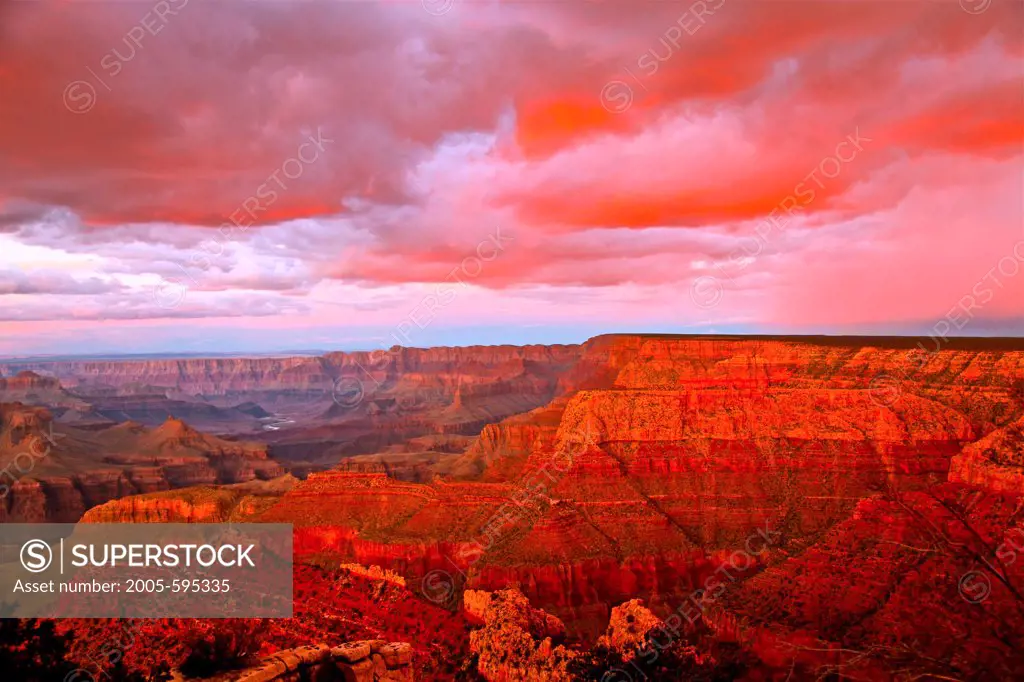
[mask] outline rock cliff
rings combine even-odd
[[[279,465],[268,458],[266,446],[226,440],[200,433],[182,422],[171,419],[155,430],[129,423],[98,429],[83,429],[55,422],[50,410],[16,404],[0,404],[0,522],[75,522],[91,507],[130,495],[205,484],[229,484],[271,479],[284,473]]]
[[[993,431],[983,438],[966,446],[951,462],[950,480],[974,484],[996,490],[1013,492],[1024,495],[1024,417]]]
[[[350,376],[371,385],[400,381],[409,387],[421,390],[440,389],[452,397],[461,380],[469,392],[508,393],[512,388],[551,391],[546,385],[557,383],[560,372],[575,361],[581,351],[579,346],[508,346],[446,347],[423,349],[396,347],[386,350],[328,354],[317,357],[261,358],[164,359],[130,361],[60,361],[12,362],[0,365],[0,377],[27,371],[44,371],[83,394],[117,388],[129,394],[140,387],[156,388],[193,396],[225,396],[293,391],[311,391],[330,394],[338,377]],[[503,380],[509,382],[505,386],[487,389],[486,385]]]
[[[803,668],[807,677],[831,675],[869,679],[1020,679],[1024,672],[1024,655],[1020,647],[1024,630],[1024,566],[1020,554],[1024,549],[1024,528],[1020,518],[1021,498],[1015,494],[946,482],[923,491],[888,494],[860,502],[851,517],[834,527],[821,541],[748,580],[705,607],[708,619],[721,636],[741,642],[781,669]]]
[[[17,402],[34,405],[44,405],[68,409],[81,410],[87,410],[91,407],[87,402],[65,391],[59,380],[51,376],[43,376],[34,372],[25,370],[6,378],[0,377],[0,403],[12,403]]]
[[[577,347],[399,350],[385,354],[348,354],[296,360],[296,377],[325,382],[366,370],[355,410],[335,402],[326,424],[286,435],[272,444],[308,458],[312,443],[324,453],[383,452],[415,436],[481,432],[461,456],[409,459],[402,465],[416,483],[394,480],[388,457],[362,461],[347,470],[313,474],[256,512],[252,519],[295,523],[298,556],[329,555],[397,570],[431,597],[456,598],[466,588],[497,589],[516,582],[531,601],[561,618],[572,629],[597,635],[616,603],[643,596],[653,612],[672,611],[738,550],[762,533],[772,547],[748,558],[741,577],[761,571],[774,553],[798,554],[823,539],[870,499],[885,494],[920,494],[948,480],[999,481],[1011,492],[1018,483],[1021,404],[1018,387],[1024,378],[1024,341],[960,339],[939,348],[909,339],[604,336]],[[124,502],[112,504],[107,512],[126,519],[137,513]],[[235,379],[222,377],[202,389],[228,391]],[[401,448],[405,455],[431,451]]]
[[[859,501],[889,489],[919,491],[950,477],[950,463],[978,439],[997,438],[1001,421],[1019,419],[1024,408],[1013,396],[1013,385],[1024,377],[1024,344],[979,341],[928,353],[908,340],[836,340],[645,337],[600,337],[589,342],[561,385],[568,393],[539,408],[487,425],[463,457],[437,465],[435,472],[462,477],[466,482],[397,483],[383,475],[329,474],[311,476],[263,514],[265,519],[298,524],[297,549],[338,551],[362,562],[393,566],[414,578],[445,570],[454,585],[494,589],[516,581],[531,599],[573,624],[592,629],[607,621],[610,605],[635,596],[649,597],[654,609],[685,597],[719,563],[719,553],[735,551],[759,528],[770,527],[781,546],[793,548],[812,542],[851,514]]]

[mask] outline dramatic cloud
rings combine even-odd
[[[258,330],[267,350],[307,336],[322,346],[362,346],[402,328],[406,344],[493,339],[488,329],[507,329],[509,342],[528,338],[525,329],[563,327],[566,337],[599,329],[929,332],[935,321],[958,314],[957,334],[1004,332],[1024,317],[1024,273],[1016,274],[1024,238],[1024,5],[996,0],[975,14],[955,2],[749,2],[714,0],[686,3],[459,3],[439,17],[414,2],[201,3],[196,0],[161,0],[150,5],[123,2],[9,3],[0,6],[0,310],[6,334],[0,352],[98,348],[231,348],[239,325]],[[169,333],[167,324],[192,319],[189,329]]]

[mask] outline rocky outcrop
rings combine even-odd
[[[486,425],[474,443],[458,458],[435,467],[436,471],[458,478],[494,481],[514,479],[532,452],[554,449],[558,428],[565,406],[565,399],[557,399],[550,404],[523,414],[513,416],[498,423]]]
[[[279,651],[263,660],[260,664],[230,678],[234,682],[270,682],[276,680],[287,682],[314,680],[321,682],[411,682],[416,679],[412,664],[412,647],[407,643],[388,643],[381,639],[350,642],[333,647],[322,644]]]
[[[486,624],[497,620],[514,621],[523,629],[537,639],[549,638],[556,642],[560,642],[565,639],[566,631],[564,624],[556,617],[530,605],[525,596],[517,590],[505,590],[493,592],[478,590],[466,590],[463,596],[462,608],[469,618],[479,624]]]
[[[474,437],[456,434],[431,434],[423,436],[411,438],[403,443],[393,445],[381,452],[365,455],[357,455],[343,459],[337,466],[338,470],[356,473],[384,473],[393,478],[404,481],[417,482],[430,482],[439,471],[447,469],[449,463],[459,458],[460,454],[474,441]]]
[[[598,641],[598,645],[619,653],[627,662],[636,650],[646,645],[648,634],[655,628],[663,625],[663,621],[652,613],[644,604],[643,600],[634,599],[617,606],[612,609],[607,631]]]
[[[82,516],[80,523],[233,523],[250,521],[277,502],[278,498],[298,482],[296,478],[287,475],[268,481],[253,481],[248,483],[229,486],[192,488],[137,495],[111,500],[92,507]]]
[[[467,592],[467,612],[483,624],[470,635],[470,650],[478,656],[477,668],[486,680],[520,680],[536,682],[567,682],[574,679],[567,670],[578,654],[558,643],[564,633],[564,627],[558,619],[532,607],[527,599],[516,590],[503,590],[492,593]]]
[[[950,480],[973,484],[999,490],[1024,494],[1024,417],[1014,422],[993,431],[985,437],[968,445],[951,460]]]
[[[17,390],[28,390],[33,389],[48,390],[59,389],[61,386],[60,382],[55,377],[43,376],[35,372],[23,370],[13,376],[5,377],[0,377],[0,391]]]
[[[0,403],[0,452],[8,452],[20,448],[37,447],[41,449],[47,443],[53,440],[53,415],[47,408],[28,406],[19,403]]]
[[[153,463],[162,466],[173,487],[182,487],[199,483],[240,483],[256,479],[267,480],[284,474],[281,466],[269,459],[266,446],[250,442],[231,441],[204,434],[190,427],[180,420],[171,418],[158,428],[151,431],[140,431],[134,447],[145,455],[107,456],[107,461],[113,463],[134,463],[152,457]],[[206,462],[188,462],[191,453],[200,453]]]
[[[55,422],[50,410],[16,404],[0,404],[0,522],[75,522],[91,507],[124,497],[204,484],[232,484],[273,479],[283,474],[283,469],[267,456],[267,447],[259,444],[225,440],[199,432],[178,420],[170,420],[153,431],[132,422],[101,429],[83,429]]]
[[[85,411],[90,409],[90,405],[85,401],[65,391],[58,379],[51,376],[43,376],[34,372],[25,370],[6,378],[0,376],[0,403],[12,403],[17,402],[33,405],[43,405],[51,407]],[[0,374],[4,370],[0,366]]]

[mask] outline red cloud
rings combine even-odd
[[[216,313],[232,306],[214,296],[250,289],[300,296],[325,279],[372,286],[444,281],[497,225],[515,237],[515,243],[471,280],[491,290],[594,288],[590,302],[616,288],[684,287],[770,226],[772,243],[728,283],[742,296],[725,296],[731,319],[755,319],[766,310],[787,323],[900,319],[939,309],[973,282],[934,274],[952,266],[943,246],[927,238],[936,219],[958,226],[942,233],[974,273],[998,255],[969,244],[1006,240],[1019,222],[1019,172],[1024,114],[1020,77],[1024,48],[1024,5],[1002,1],[973,16],[954,3],[764,2],[706,0],[688,5],[657,3],[640,12],[629,3],[460,4],[458,22],[430,16],[416,4],[322,3],[235,5],[192,2],[165,20],[159,33],[138,34],[146,9],[130,3],[74,4],[52,13],[38,3],[8,3],[0,16],[0,235],[37,248],[103,257],[114,275],[167,274],[187,267]],[[230,232],[230,256],[200,254],[211,265],[196,273],[195,243],[229,220],[262,228]],[[287,165],[319,130],[332,141],[313,162]],[[849,294],[875,271],[896,273],[892,289],[872,282]],[[39,218],[53,206],[65,207],[84,222]],[[1002,316],[1022,311],[1006,296],[987,309]],[[145,318],[149,300],[142,294],[123,313]],[[262,312],[288,308],[270,293]],[[25,305],[25,320],[52,313]],[[87,309],[101,315],[106,301],[96,300]]]

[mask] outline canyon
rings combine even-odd
[[[285,472],[267,456],[266,446],[256,443],[224,440],[195,430],[179,420],[170,418],[157,428],[150,429],[131,421],[99,429],[78,427],[57,422],[48,408],[0,402],[0,522],[76,522],[90,508],[108,501],[132,495],[200,485],[231,484],[278,478]]]
[[[297,548],[314,552],[330,550],[363,562],[390,566],[421,580],[440,571],[454,586],[490,589],[517,583],[531,600],[590,637],[607,622],[611,605],[642,594],[656,610],[670,610],[701,584],[723,559],[759,530],[769,529],[780,552],[795,552],[821,539],[834,525],[849,517],[861,500],[892,490],[917,491],[949,479],[951,464],[972,441],[997,437],[1024,409],[1015,388],[1024,377],[1024,351],[951,349],[925,354],[917,347],[769,340],[606,337],[589,341],[578,365],[588,368],[563,383],[567,392],[542,408],[490,425],[453,465],[435,466],[439,479],[421,484],[397,481],[383,474],[338,472],[310,475],[259,518],[296,524]],[[1008,482],[1021,480],[1021,468],[1011,464],[990,475]],[[966,473],[969,483],[985,483],[979,476]]]
[[[43,381],[54,407],[4,406],[4,453],[50,425],[69,434],[39,469],[13,485],[2,519],[27,519],[46,500],[48,521],[82,516],[85,522],[251,521],[293,523],[297,559],[378,565],[402,576],[425,603],[456,610],[466,594],[515,586],[529,603],[561,620],[571,641],[595,642],[620,604],[641,598],[654,617],[668,622],[691,602],[717,638],[756,651],[768,667],[866,665],[873,675],[898,664],[882,644],[908,617],[904,603],[925,590],[920,566],[956,596],[958,576],[971,569],[970,556],[916,564],[921,552],[893,552],[879,538],[917,548],[922,518],[953,536],[945,509],[967,496],[984,495],[990,512],[966,522],[985,528],[995,548],[1022,524],[1012,510],[1024,492],[1024,340],[801,337],[607,335],[573,346],[433,348],[330,354],[316,358],[7,363],[8,382]],[[90,413],[111,419],[110,400],[156,394],[162,424],[99,423]],[[217,410],[217,437],[181,421],[198,408]],[[710,601],[701,596],[728,564],[728,590]],[[831,650],[858,647],[882,654],[852,663]],[[850,590],[849,599],[830,600],[815,581],[823,575],[831,590]],[[996,614],[1006,622],[1016,622],[1005,604],[1013,592],[1003,591]],[[949,645],[934,644],[915,651],[922,659]],[[966,605],[959,602],[945,622],[952,628]],[[992,669],[992,655],[963,665]],[[65,502],[66,489],[92,492]],[[872,589],[860,586],[874,570]]]

